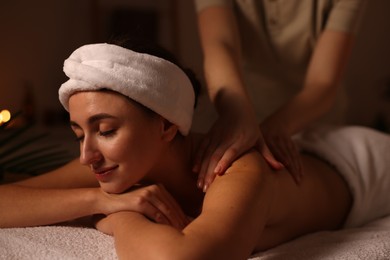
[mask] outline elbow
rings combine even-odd
[[[214,252],[208,247],[206,249],[202,246],[198,247],[192,243],[186,243],[189,241],[178,241],[176,242],[167,244],[163,243],[159,245],[155,245],[153,249],[149,250],[147,259],[160,260],[194,260],[205,259],[203,260],[210,259],[219,259],[212,256]]]
[[[209,256],[209,255],[207,256],[203,254],[182,255],[177,255],[169,253],[170,254],[164,254],[156,256],[149,259],[158,260],[196,260],[203,259],[201,260],[213,259],[217,259]]]
[[[206,254],[201,254],[201,252],[199,249],[198,251],[187,247],[180,247],[176,245],[172,245],[172,247],[158,248],[155,249],[157,250],[150,250],[152,251],[150,257],[148,257],[148,259],[159,260],[193,260],[204,259],[208,259],[211,258],[204,255]]]

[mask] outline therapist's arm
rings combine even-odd
[[[265,144],[258,126],[254,110],[243,81],[241,66],[241,49],[238,29],[233,11],[228,7],[208,7],[198,13],[199,30],[204,57],[204,71],[209,95],[218,113],[219,117],[208,134],[204,139],[198,150],[194,170],[200,173],[198,186],[206,190],[217,174],[223,174],[233,161],[244,152],[252,147],[256,146],[271,166],[277,169],[283,167],[274,158]]]
[[[303,87],[301,91],[287,102],[273,114],[272,114],[261,123],[261,127],[265,140],[273,153],[287,168],[291,167],[287,160],[291,162],[298,162],[293,158],[286,158],[285,154],[292,155],[297,155],[295,147],[291,139],[291,136],[306,128],[312,123],[319,119],[331,109],[334,103],[339,90],[341,80],[351,51],[353,40],[353,36],[348,33],[330,30],[325,30],[320,37],[313,52],[306,74]],[[293,167],[300,167],[299,165]]]

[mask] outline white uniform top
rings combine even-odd
[[[356,32],[357,24],[363,0],[249,0],[195,0],[196,7],[198,12],[208,7],[217,5],[230,6],[236,15],[241,41],[244,66],[244,76],[245,82],[257,112],[258,119],[262,120],[295,94],[301,89],[311,55],[319,36],[324,29],[330,29],[354,34]],[[325,121],[338,123],[343,121],[345,101],[340,93],[338,103]]]

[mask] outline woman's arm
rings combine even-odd
[[[199,186],[205,190],[211,183],[216,174],[222,174],[239,155],[256,145],[269,163],[275,168],[281,168],[281,164],[277,162],[269,151],[262,138],[261,132],[259,131],[254,109],[244,85],[241,69],[241,49],[238,29],[233,11],[228,7],[208,7],[198,13],[198,20],[199,30],[204,57],[204,69],[209,96],[216,108],[219,118],[198,150],[196,162],[194,169],[199,172]]]
[[[45,225],[67,221],[95,214],[111,214],[118,211],[129,210],[138,212],[157,222],[171,225],[177,228],[181,228],[187,223],[187,219],[175,201],[170,198],[162,185],[152,185],[143,187],[139,186],[132,189],[122,194],[109,194],[103,191],[89,169],[76,160],[58,169],[48,173],[13,184],[4,185],[0,186],[0,227],[19,227]]]
[[[130,212],[124,212],[113,214],[98,223],[98,229],[114,235],[118,256],[122,259],[234,259],[246,259],[255,248],[262,231],[268,220],[274,194],[274,185],[270,174],[262,171],[268,168],[265,163],[258,163],[261,159],[257,153],[251,153],[243,157],[230,168],[225,175],[217,178],[206,194],[201,214],[181,231],[166,225],[155,224],[139,214]]]
[[[0,186],[0,223],[0,227],[6,227],[29,226],[49,224],[73,219],[96,213],[96,210],[94,202],[96,195],[98,183],[93,178],[86,167],[82,167],[76,160],[60,168],[49,173],[15,183]]]

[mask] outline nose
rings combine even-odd
[[[95,163],[101,160],[102,159],[102,155],[94,141],[87,137],[86,138],[85,136],[83,141],[80,145],[80,163],[84,165],[90,165]]]

